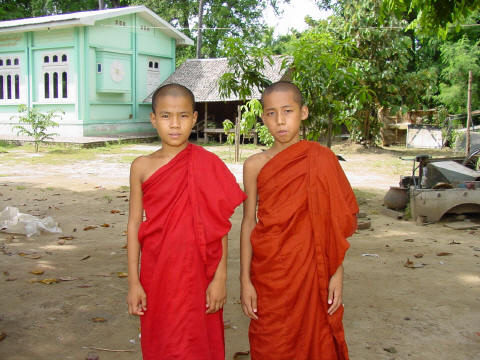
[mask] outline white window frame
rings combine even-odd
[[[70,68],[71,55],[69,51],[58,50],[49,52],[42,53],[40,57],[41,61],[41,72],[38,90],[38,101],[42,103],[70,103],[75,100],[74,89],[74,78]],[[48,74],[49,83],[48,84],[48,98],[45,89],[45,75]],[[64,73],[66,76],[66,89],[64,89],[63,82]],[[57,62],[53,62],[53,57],[57,56]],[[55,73],[57,76],[56,85],[54,82]],[[45,62],[45,57],[49,57],[49,61]],[[66,61],[62,60],[66,54]],[[55,88],[56,88],[57,97],[55,97]],[[66,96],[64,97],[64,90],[66,90]]]
[[[0,76],[2,79],[0,86],[2,86],[1,93],[3,90],[3,98],[0,98],[0,105],[17,104],[25,103],[26,91],[21,72],[21,53],[12,53],[10,54],[0,54],[0,61],[3,63],[0,67]],[[8,96],[9,91],[7,79],[10,75],[10,99]],[[17,87],[15,78],[18,77],[18,88]],[[7,65],[7,60],[10,60],[10,65]],[[18,64],[15,63],[17,59]],[[18,97],[17,95],[17,91],[18,90]]]
[[[151,57],[148,57],[146,61],[147,83],[147,93],[149,94],[155,90],[160,84],[160,59]],[[157,68],[155,68],[155,64],[157,64]],[[152,65],[150,68],[150,64]]]

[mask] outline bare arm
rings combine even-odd
[[[226,291],[227,269],[228,243],[228,235],[225,235],[222,239],[222,257],[218,265],[214,276],[206,291],[206,303],[207,309],[206,313],[212,313],[216,312],[222,308],[226,302],[226,298],[227,294]]]
[[[344,273],[343,264],[338,267],[338,268],[331,278],[329,282],[328,295],[328,303],[329,307],[327,311],[328,314],[331,315],[342,305],[343,297],[343,275]]]
[[[244,187],[247,198],[244,202],[243,215],[240,240],[240,263],[241,267],[240,271],[241,293],[242,308],[245,314],[252,319],[258,319],[257,314],[257,295],[250,278],[250,272],[252,257],[252,248],[250,240],[251,233],[256,225],[257,188],[256,181],[259,170],[258,161],[254,158],[249,158],[244,162],[243,175]]]
[[[129,212],[127,231],[127,249],[128,277],[129,291],[127,299],[130,314],[139,315],[143,315],[146,310],[146,296],[139,279],[139,270],[140,244],[138,240],[138,232],[143,216],[142,192],[141,185],[141,175],[142,169],[140,159],[136,159],[131,165],[130,176],[130,189]]]

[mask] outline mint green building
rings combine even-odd
[[[95,11],[90,11],[0,22],[0,135],[16,135],[12,128],[17,122],[10,117],[17,114],[18,104],[26,104],[42,111],[57,110],[65,113],[59,121],[60,127],[54,131],[62,136],[77,137],[145,134],[154,132],[149,121],[150,104],[144,101],[153,90],[174,72],[176,45],[193,45],[193,41],[144,6],[136,6]]]

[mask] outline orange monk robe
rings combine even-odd
[[[147,295],[147,310],[141,318],[141,340],[143,360],[224,360],[224,332],[222,310],[212,314],[206,314],[206,290],[214,275],[222,255],[222,237],[227,234],[231,226],[229,219],[235,209],[245,198],[234,177],[218,157],[198,146],[189,144],[186,149],[179,153],[167,164],[159,169],[142,184],[143,201],[146,217],[139,230],[139,240],[141,244],[141,262],[140,281]]]
[[[346,239],[355,232],[358,207],[353,192],[334,154],[328,149],[314,142],[300,141],[277,154],[262,169],[257,177],[258,197],[258,222],[251,235],[253,254],[251,269],[251,277],[258,296],[258,320],[251,320],[249,334],[252,360],[348,360],[348,354],[342,323],[343,305],[331,316],[327,314],[328,285],[331,277],[342,263],[349,245]]]

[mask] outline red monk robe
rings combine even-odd
[[[258,295],[258,320],[251,320],[249,334],[252,360],[348,360],[348,352],[342,324],[343,305],[332,315],[327,314],[328,281],[343,261],[345,253],[349,246],[346,239],[356,230],[356,215],[358,208],[353,192],[334,154],[329,150],[314,142],[300,141],[277,154],[262,168],[257,179],[258,203],[258,222],[251,235],[253,254],[251,266],[251,278]]]
[[[141,337],[143,360],[167,360],[171,359],[194,360],[224,360],[224,337],[223,314],[221,310],[212,314],[206,314],[206,289],[213,277],[222,255],[222,237],[227,234],[231,226],[229,219],[235,209],[245,198],[234,177],[218,157],[198,146],[190,144],[167,164],[159,169],[142,184],[143,196],[143,205],[147,219],[141,224],[138,237],[141,244],[141,260],[140,281],[147,295],[147,311],[141,318]]]

